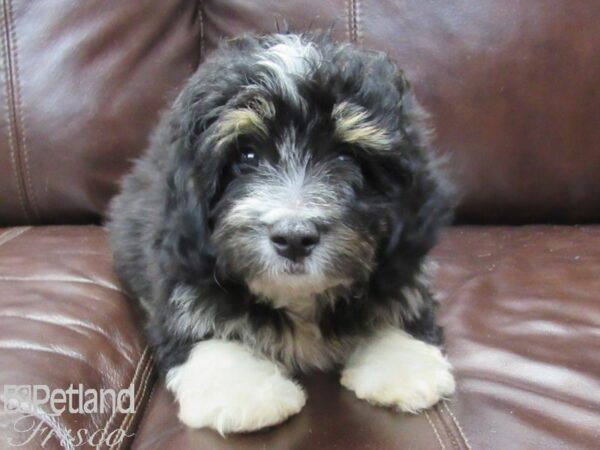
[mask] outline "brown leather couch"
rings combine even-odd
[[[43,407],[27,414],[4,412],[6,400],[0,387],[0,448],[90,448],[68,438],[80,429],[104,438],[100,448],[169,449],[545,449],[600,449],[600,49],[600,3],[596,0],[324,0],[303,2],[290,0],[132,0],[1,0],[0,177],[0,251],[0,385],[45,385],[54,390],[80,384],[91,389],[135,387],[135,413],[112,411],[52,416]],[[285,20],[297,28],[333,26],[337,38],[389,52],[405,69],[421,100],[432,114],[437,134],[436,147],[447,156],[463,195],[456,222],[433,253],[440,266],[434,281],[441,301],[440,320],[446,329],[447,350],[459,383],[455,397],[416,417],[369,406],[338,386],[336,373],[304,377],[310,399],[301,414],[272,430],[224,439],[212,431],[187,429],[178,422],[174,400],[154,373],[151,355],[139,330],[139,319],[114,275],[101,218],[120,178],[143,148],[160,111],[173,99],[185,79],[222,38],[254,31],[272,31]],[[123,430],[129,436],[118,441],[114,430]]]

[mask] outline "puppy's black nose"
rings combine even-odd
[[[297,262],[310,254],[320,241],[320,234],[315,224],[309,221],[296,221],[282,220],[273,225],[270,232],[270,239],[277,253],[282,256]]]

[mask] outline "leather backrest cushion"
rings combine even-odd
[[[132,1],[76,0],[5,0],[0,9],[1,44],[0,89],[0,224],[96,221],[116,191],[119,178],[145,146],[149,132],[156,123],[160,112],[177,95],[179,87],[197,66],[200,59],[200,24],[197,2],[185,0],[138,0]]]
[[[2,12],[3,82],[0,99],[5,111],[0,117],[0,220],[4,222],[79,222],[101,217],[131,159],[142,151],[157,117],[202,56],[211,52],[222,38],[253,32],[273,31],[285,21],[297,29],[333,27],[336,38],[388,52],[406,72],[422,102],[431,113],[437,136],[434,146],[447,157],[462,195],[458,219],[463,222],[495,223],[543,221],[576,222],[600,220],[600,57],[600,2],[585,0],[463,0],[455,2],[436,0],[325,0],[301,2],[290,0],[204,0],[139,0],[128,2],[47,0],[6,2]]]

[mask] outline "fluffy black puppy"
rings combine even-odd
[[[451,195],[428,151],[420,110],[401,71],[384,55],[334,43],[325,36],[279,34],[229,41],[196,71],[156,130],[148,151],[137,163],[112,204],[110,229],[117,271],[126,286],[148,313],[147,333],[168,386],[179,401],[181,421],[193,427],[211,426],[222,433],[254,430],[278,423],[301,409],[306,397],[300,386],[288,377],[295,371],[342,366],[341,383],[369,402],[414,412],[430,406],[455,390],[449,364],[440,351],[441,333],[434,320],[435,303],[428,289],[423,260],[452,211]]]

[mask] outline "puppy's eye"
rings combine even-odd
[[[347,152],[343,152],[336,157],[336,160],[347,163],[348,162],[354,162],[355,160],[354,156],[351,154]]]
[[[259,156],[255,151],[251,150],[246,150],[241,153],[240,158],[240,164],[247,167],[258,167],[260,160]]]

